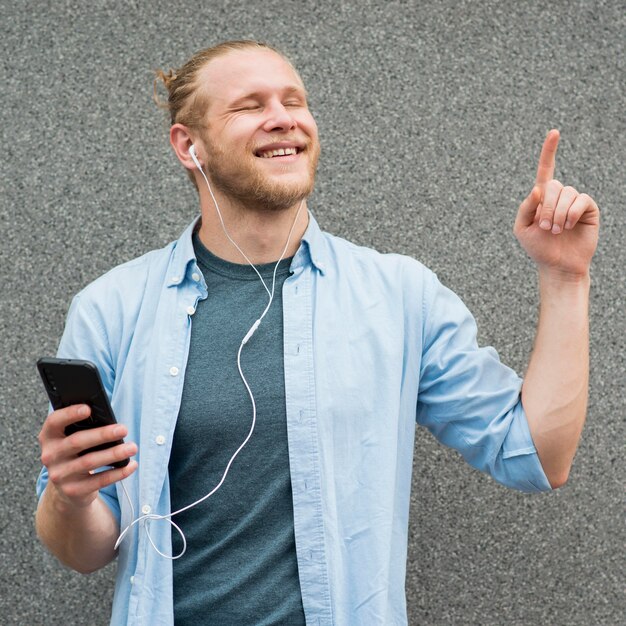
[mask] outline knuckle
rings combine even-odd
[[[112,482],[114,482],[111,475],[113,470],[108,470],[101,472],[97,475],[96,485],[97,483],[98,489],[108,486]]]
[[[61,477],[59,472],[54,470],[50,470],[48,475],[49,481],[53,483],[53,484],[57,484],[61,481]]]
[[[102,427],[98,429],[100,437],[101,443],[105,443],[113,441],[117,438],[114,434],[115,425],[110,427]]]
[[[78,457],[77,461],[77,465],[80,470],[84,471],[88,471],[91,469],[91,465],[90,460],[87,455],[83,456]]]
[[[79,438],[75,436],[69,436],[66,441],[67,445],[71,452],[75,454],[83,450],[84,446]]]
[[[578,193],[574,187],[572,186],[566,186],[564,187],[563,187],[562,191],[567,193],[568,194],[575,195]]]
[[[42,465],[47,467],[52,461],[53,460],[53,456],[50,451],[46,450],[47,451],[42,451],[40,458],[41,462]]]
[[[72,498],[76,497],[80,495],[80,489],[78,485],[74,484],[70,484],[65,486],[64,491],[65,495],[70,498]]]

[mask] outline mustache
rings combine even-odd
[[[278,136],[271,136],[270,134],[264,142],[252,146],[252,150],[256,151],[268,145],[276,143],[285,143],[283,142],[292,143],[301,146],[307,147],[311,144],[311,140],[307,138],[298,137],[294,136],[286,136],[282,135]]]

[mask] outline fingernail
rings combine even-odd
[[[125,428],[122,426],[117,426],[114,430],[113,432],[114,436],[124,436],[125,432]]]
[[[560,225],[554,224],[552,228],[552,233],[555,234],[559,234],[561,231]]]
[[[546,230],[550,230],[551,226],[550,221],[547,219],[545,219],[540,222],[540,228]]]
[[[82,405],[78,410],[78,412],[79,416],[84,417],[86,417],[88,414],[89,416],[89,407],[86,405]]]

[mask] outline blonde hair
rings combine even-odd
[[[284,54],[269,44],[252,40],[230,40],[196,52],[182,67],[165,72],[159,69],[155,71],[155,76],[153,87],[154,99],[158,107],[168,111],[171,125],[180,123],[190,128],[201,132],[204,130],[206,109],[209,103],[206,90],[199,89],[198,74],[205,65],[214,59],[232,52],[253,49],[274,51],[292,65]],[[159,82],[163,83],[168,93],[167,101],[162,101],[157,94],[157,90]],[[187,174],[197,189],[197,185],[192,170],[187,170]]]

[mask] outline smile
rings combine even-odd
[[[286,157],[295,157],[303,151],[303,147],[298,145],[290,144],[276,144],[272,145],[268,145],[257,150],[255,154],[257,157],[266,159],[277,158],[282,160]]]

